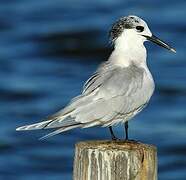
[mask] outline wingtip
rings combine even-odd
[[[16,128],[16,131],[21,131],[25,130],[23,126],[21,127]]]
[[[40,136],[39,140],[42,141],[47,139],[51,136],[47,135],[46,135],[41,137]]]

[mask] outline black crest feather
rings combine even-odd
[[[126,29],[131,29],[135,27],[135,25],[139,23],[139,18],[138,18],[134,16],[125,16],[127,17],[123,17],[116,21],[113,25],[109,33],[110,39],[112,42],[118,38],[116,37],[119,37],[125,28]]]

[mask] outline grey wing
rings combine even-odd
[[[72,117],[71,114],[78,109],[78,108],[83,106],[84,107],[91,103],[93,98],[95,94],[95,92],[94,90],[98,88],[100,83],[103,83],[103,80],[106,79],[107,76],[102,76],[101,75],[101,69],[103,68],[99,68],[97,72],[90,78],[87,81],[84,86],[84,89],[82,95],[80,95],[72,99],[68,105],[65,108],[51,116],[48,117],[48,118],[41,122],[29,125],[22,126],[17,128],[16,130],[18,131],[27,130],[36,130],[40,129],[57,128],[64,127],[66,130],[66,127],[72,126],[77,126],[77,125],[81,126],[81,123],[77,122],[76,121],[75,117]],[[102,77],[103,77],[105,78],[103,79]],[[95,84],[93,83],[94,81],[95,83]],[[86,94],[85,92],[86,90]]]
[[[59,128],[55,134],[74,128],[79,127],[88,127],[96,125],[108,125],[113,122],[114,119],[123,117],[138,108],[145,104],[148,100],[145,96],[142,87],[143,78],[144,70],[135,66],[131,66],[124,68],[119,67],[108,63],[104,63],[98,70],[87,82],[84,87],[83,94],[73,99],[67,107],[60,111],[43,122],[18,128],[17,130],[26,130],[54,128]]]
[[[95,74],[92,75],[87,81],[84,86],[83,91],[81,95],[74,98],[69,104],[69,105],[62,110],[57,113],[52,117],[53,121],[48,124],[45,128],[54,128],[64,126],[75,125],[80,124],[81,128],[82,127],[88,124],[93,124],[92,121],[94,121],[93,115],[91,119],[90,117],[90,123],[89,121],[86,117],[82,117],[87,115],[91,117],[92,111],[96,105],[102,103],[100,100],[94,100],[97,96],[99,90],[104,83],[110,79],[117,68],[113,66],[112,66],[107,62],[106,62],[99,67]],[[92,107],[91,111],[88,110]],[[98,124],[97,121],[95,125]],[[88,111],[89,112],[91,113],[89,115]],[[98,118],[99,114],[97,114]],[[84,112],[87,111],[86,113]]]
[[[88,94],[93,92],[97,92],[93,97],[92,102],[85,106],[81,106],[71,113],[76,118],[76,122],[80,122],[84,124],[83,127],[89,127],[95,125],[110,125],[118,119],[122,119],[140,110],[147,103],[149,99],[146,95],[146,93],[143,88],[143,84],[144,70],[143,68],[139,68],[133,65],[125,68],[117,67],[119,66],[114,66],[110,68],[107,66],[105,71],[101,72],[98,72],[97,76],[94,77],[89,80],[85,87],[84,94]]]
[[[99,67],[97,71],[88,79],[84,85],[82,94],[88,94],[99,88],[101,86],[112,76],[114,72],[117,68],[117,67],[110,64],[109,61],[105,61],[107,62],[102,63]]]

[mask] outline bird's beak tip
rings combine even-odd
[[[172,51],[174,53],[176,53],[176,50],[172,48],[169,50]]]
[[[176,50],[168,45],[168,44],[161,40],[157,37],[154,35],[150,36],[142,35],[148,39],[146,40],[149,40],[157,44],[158,45],[163,47],[173,52],[174,53],[176,53]]]

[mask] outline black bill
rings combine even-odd
[[[142,35],[147,38],[147,40],[151,41],[157,44],[158,45],[163,47],[175,53],[176,53],[176,50],[174,49],[163,41],[161,40],[157,37],[153,35],[150,37],[151,36]]]

